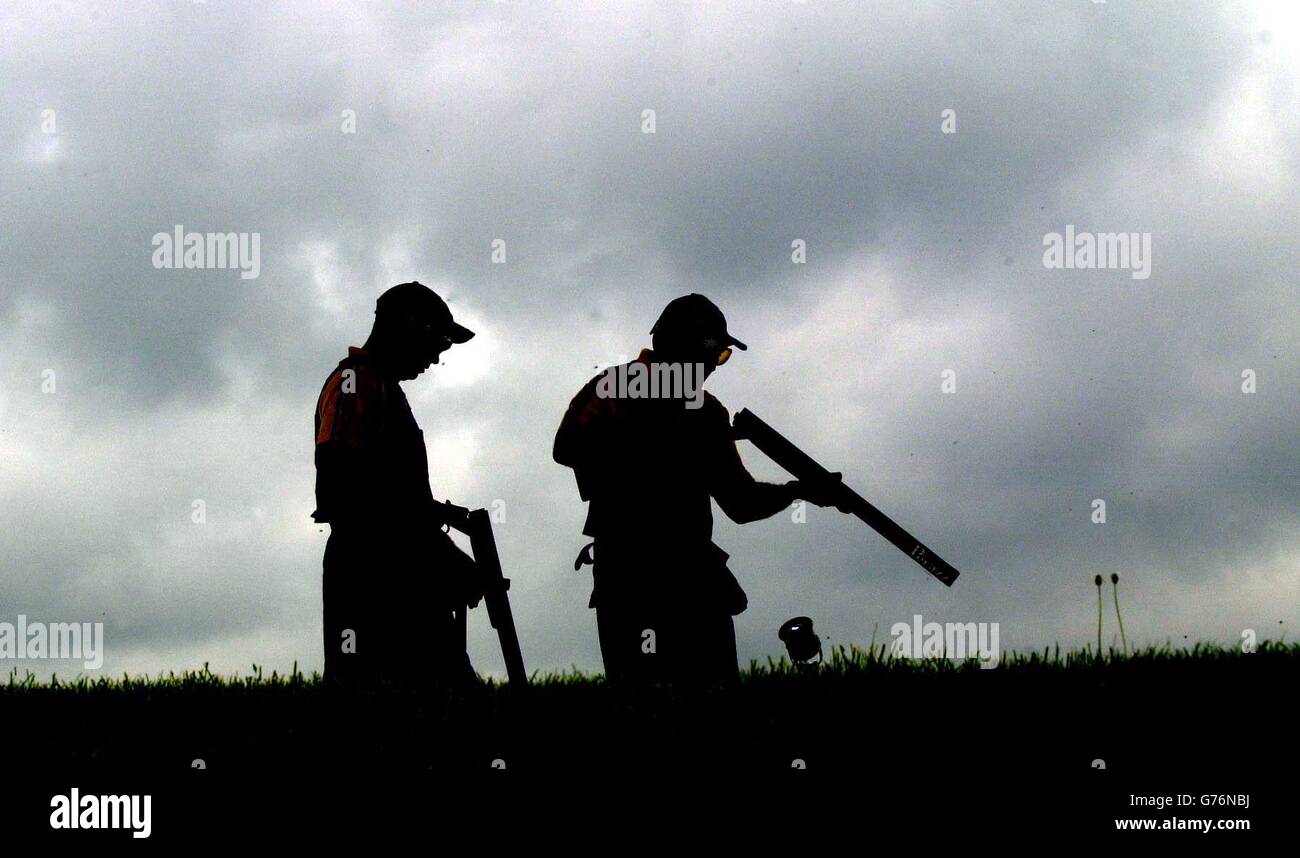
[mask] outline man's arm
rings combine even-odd
[[[329,440],[317,445],[315,455],[317,477],[316,490],[318,508],[334,521],[358,521],[374,516],[376,509],[373,499],[384,489],[371,478],[377,470],[371,465],[368,453],[338,440]],[[450,503],[430,499],[426,510],[410,510],[411,516],[417,518],[427,516],[439,525],[449,524],[458,525],[464,522],[469,512],[467,508]]]
[[[720,449],[711,493],[724,513],[735,522],[743,524],[767,518],[791,506],[798,497],[796,480],[780,484],[757,481],[745,467],[734,442],[729,440]]]
[[[797,500],[806,500],[819,506],[834,506],[838,501],[833,485],[821,486],[795,480],[777,484],[758,481],[747,471],[730,431],[730,420],[725,408],[718,404],[722,426],[718,429],[721,440],[718,444],[713,477],[710,492],[725,514],[736,523],[747,523],[768,518],[791,506]],[[831,474],[834,480],[839,480],[840,474]]]
[[[604,457],[609,438],[610,422],[616,415],[616,400],[597,396],[596,391],[597,377],[585,385],[572,400],[557,431],[553,447],[553,458],[558,463],[574,469],[581,497],[588,501],[598,491],[597,484],[600,470],[597,465]]]

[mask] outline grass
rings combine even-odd
[[[573,671],[536,675],[526,694],[491,681],[461,692],[404,686],[340,695],[314,675],[253,672],[246,676],[223,676],[204,670],[151,677],[103,677],[43,682],[13,673],[0,686],[0,719],[16,742],[9,751],[10,765],[38,765],[51,774],[180,773],[201,758],[206,769],[249,778],[268,771],[329,772],[355,767],[393,771],[488,771],[496,760],[516,769],[589,773],[669,773],[685,767],[734,772],[788,770],[797,759],[809,768],[844,771],[1019,771],[1027,778],[1088,769],[1094,759],[1106,759],[1109,768],[1158,772],[1187,763],[1197,774],[1273,763],[1268,730],[1228,728],[1232,741],[1207,748],[1206,725],[1240,725],[1250,712],[1276,711],[1269,701],[1292,683],[1300,663],[1300,645],[1265,641],[1254,654],[1209,643],[1181,649],[1168,644],[1130,652],[1050,649],[1005,654],[997,669],[981,669],[977,662],[896,659],[885,645],[834,650],[821,668],[808,669],[782,660],[751,664],[735,689],[624,689],[609,686],[601,676]]]
[[[1262,643],[1254,654],[1214,644],[1107,651],[1046,649],[1005,655],[997,669],[981,669],[976,662],[896,659],[886,646],[834,650],[821,668],[807,669],[782,660],[751,664],[736,688],[625,690],[577,670],[535,676],[526,693],[491,681],[461,693],[402,685],[343,695],[298,670],[223,677],[205,669],[150,677],[106,677],[40,682],[33,675],[0,677],[0,719],[6,739],[0,803],[13,830],[49,836],[50,797],[76,787],[84,794],[149,794],[154,800],[154,836],[187,843],[215,832],[268,824],[286,836],[331,835],[342,825],[400,819],[442,827],[490,813],[485,838],[510,828],[507,808],[553,802],[585,836],[596,808],[611,805],[638,821],[629,831],[677,831],[673,808],[691,806],[723,830],[767,830],[774,815],[804,822],[820,818],[829,798],[853,805],[851,819],[865,831],[907,819],[921,838],[943,830],[991,831],[1042,824],[1071,836],[1113,828],[1114,817],[1133,815],[1130,794],[1250,793],[1249,819],[1290,812],[1277,803],[1291,793],[1272,785],[1295,772],[1295,743],[1290,737],[1289,692],[1300,665],[1300,644]],[[724,811],[733,801],[748,807],[749,819]]]
[[[70,695],[114,693],[131,694],[224,690],[235,692],[292,692],[322,688],[320,673],[300,673],[296,664],[290,673],[266,672],[256,664],[248,675],[222,675],[211,672],[206,664],[201,670],[153,676],[90,677],[84,674],[72,679],[43,682],[30,672],[20,677],[15,667],[0,686],[0,704],[8,694],[57,692]],[[1282,659],[1300,663],[1300,643],[1261,642],[1256,653],[1244,653],[1239,647],[1207,642],[1180,648],[1170,642],[1125,654],[1113,647],[1100,654],[1091,648],[1061,651],[1060,644],[1037,651],[1004,653],[996,670],[1003,673],[1052,672],[1107,668],[1114,670],[1174,664],[1240,662],[1252,659]],[[836,647],[821,667],[798,666],[783,658],[762,663],[753,660],[742,674],[742,685],[787,680],[830,682],[885,674],[894,676],[943,675],[984,670],[976,660],[910,659],[896,657],[886,643],[867,647]],[[604,676],[575,670],[532,674],[532,687],[604,687]],[[504,682],[485,677],[481,688],[501,693],[510,690]]]

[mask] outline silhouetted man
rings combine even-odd
[[[589,607],[596,609],[599,638],[607,678],[639,684],[668,680],[706,683],[735,681],[738,673],[733,617],[746,609],[747,597],[727,566],[728,555],[712,543],[711,496],[729,518],[742,524],[772,516],[802,498],[823,506],[833,503],[833,489],[793,481],[782,484],[758,483],[746,469],[734,444],[728,410],[701,386],[709,374],[745,345],[729,333],[722,312],[703,295],[692,294],[671,301],[651,330],[653,349],[643,350],[634,362],[598,374],[573,398],[554,441],[554,459],[574,469],[580,494],[590,504],[584,530],[594,549],[594,587]]]
[[[451,614],[456,605],[478,600],[473,592],[473,563],[440,528],[465,510],[432,499],[424,441],[399,382],[416,378],[454,344],[467,342],[475,334],[455,322],[444,301],[424,285],[411,281],[387,290],[378,298],[373,329],[363,348],[353,347],[327,379],[319,396],[315,417],[316,521],[330,523],[323,573],[325,676],[328,681],[419,680],[463,681],[473,674]]]

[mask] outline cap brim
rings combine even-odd
[[[747,350],[747,345],[728,333],[727,338],[732,345],[741,350]]]
[[[446,334],[454,344],[461,344],[466,342],[474,337],[476,333],[453,321],[449,325],[446,331]]]

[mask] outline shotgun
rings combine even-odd
[[[747,409],[741,409],[733,419],[734,437],[748,440],[798,480],[825,484],[835,481],[829,471]],[[845,493],[845,508],[871,527],[945,585],[951,586],[959,572],[913,536],[848,486],[840,483],[841,491]]]
[[[528,682],[519,641],[508,597],[509,579],[504,576],[492,530],[490,514],[485,508],[471,511],[462,519],[449,519],[447,523],[469,536],[471,543],[471,550],[483,590],[483,598],[491,624],[497,632],[506,666],[509,683],[512,687],[526,687]],[[456,621],[462,637],[465,632],[467,605],[461,605],[456,612]]]

